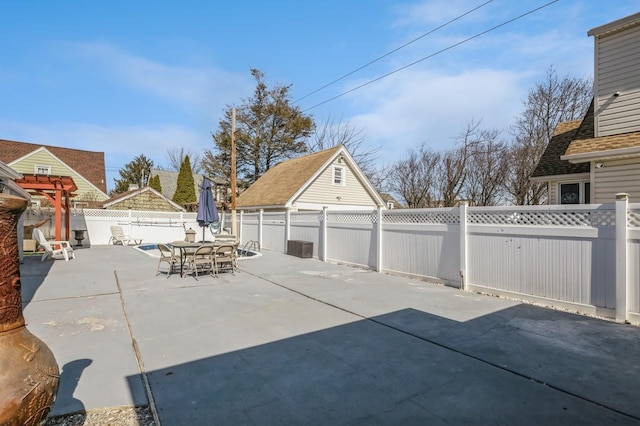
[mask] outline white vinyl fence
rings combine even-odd
[[[630,204],[622,194],[613,204],[558,206],[470,207],[360,211],[266,212],[238,213],[238,231],[241,245],[254,242],[257,247],[285,252],[289,239],[313,242],[313,256],[324,261],[353,265],[385,273],[398,274],[430,280],[467,290],[510,297],[640,324],[640,204]],[[185,230],[192,228],[200,239],[202,231],[196,221],[196,213],[183,213],[78,209],[71,212],[71,230],[86,229],[84,246],[109,244],[111,225],[121,225],[126,234],[147,244],[185,239]],[[22,219],[24,225],[31,225],[54,214],[43,209],[26,211]],[[52,219],[39,228],[50,238],[54,233]],[[223,215],[223,228],[231,228],[231,215]],[[205,240],[212,236],[206,228]]]
[[[516,298],[584,313],[640,323],[640,204],[629,204],[626,197],[622,196],[613,204],[557,206],[470,207],[360,211],[321,211],[317,212],[245,213],[240,215],[241,241],[256,240],[262,248],[285,251],[287,240],[305,240],[313,243],[313,256],[325,261],[348,264],[386,273],[399,274],[432,280],[467,290]]]

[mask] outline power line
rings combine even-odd
[[[451,49],[481,36],[524,17],[540,10],[550,5],[559,1],[560,0],[553,0],[543,5],[486,30],[476,34],[468,38],[447,47],[411,63],[397,69],[374,79],[362,84],[342,93],[310,107],[301,112],[305,112],[315,108],[359,89],[389,76],[414,65]]]
[[[313,91],[294,101],[294,104],[302,100],[351,75],[384,58],[409,45],[435,32],[471,13],[492,2],[494,0],[489,0],[484,3],[445,23],[414,39],[377,58],[354,70],[336,79]]]

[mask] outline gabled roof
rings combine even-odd
[[[557,127],[531,178],[580,173],[588,173],[590,169],[590,161],[594,159],[626,155],[631,154],[640,155],[640,132],[631,132],[608,136],[594,137],[594,103],[593,100],[583,119],[560,123]]]
[[[46,148],[50,152],[90,182],[101,191],[105,193],[107,189],[106,182],[106,176],[104,156],[104,152],[97,152],[59,147],[0,139],[0,161],[4,162],[8,164],[27,155],[32,152],[42,147]]]
[[[380,205],[385,205],[378,192],[371,185],[368,180],[362,173],[343,145],[338,146],[304,156],[284,161],[271,168],[238,197],[236,204],[238,208],[243,207],[260,208],[291,207],[299,195],[312,183],[314,179],[340,155],[350,163],[358,178],[373,199]]]
[[[146,192],[150,192],[160,198],[164,198],[166,202],[175,207],[176,210],[181,211],[185,211],[185,209],[171,200],[171,199],[165,196],[151,187],[146,185],[145,187],[136,189],[129,190],[115,195],[109,199],[104,201],[101,206],[103,208],[107,208],[123,201],[137,196]]]
[[[556,128],[552,137],[549,142],[534,171],[531,177],[553,176],[589,172],[590,166],[588,163],[573,164],[560,158],[564,154],[576,135],[583,120],[574,120],[572,121],[560,123]]]

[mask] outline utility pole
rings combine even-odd
[[[235,132],[236,112],[235,108],[232,108],[231,138],[231,183],[230,181],[231,189],[231,213],[232,217],[231,232],[232,235],[238,236],[237,231],[236,206],[236,194],[237,190],[236,186],[236,155]]]

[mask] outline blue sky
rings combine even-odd
[[[319,123],[331,116],[362,130],[368,147],[380,147],[380,164],[398,160],[408,149],[425,142],[435,150],[449,149],[470,120],[482,121],[482,128],[507,130],[522,109],[522,102],[535,83],[544,80],[547,69],[552,65],[560,76],[593,77],[593,39],[587,36],[587,30],[640,11],[639,0],[576,0],[559,0],[526,16],[441,53],[437,52],[546,4],[550,0],[434,0],[412,1],[371,0],[277,1],[116,0],[104,1],[65,0],[8,0],[2,3],[0,50],[0,139],[5,139],[105,152],[108,188],[112,190],[118,169],[142,153],[161,166],[168,166],[167,150],[182,147],[193,153],[212,147],[211,137],[227,105],[237,105],[255,89],[250,67],[265,72],[267,84],[289,84],[294,101],[478,6],[475,11],[297,103]],[[322,105],[316,105],[423,58],[419,63]]]

